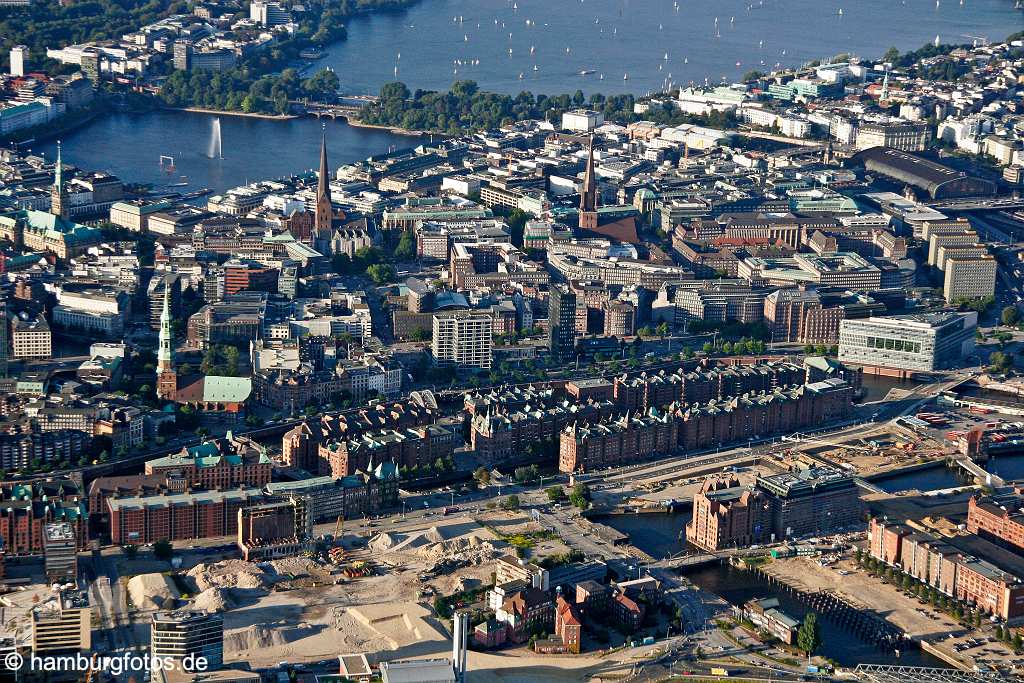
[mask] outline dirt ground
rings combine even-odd
[[[894,586],[872,577],[858,569],[851,558],[845,558],[831,567],[821,567],[814,558],[799,557],[774,560],[762,567],[765,571],[789,584],[807,591],[829,591],[846,598],[855,604],[861,605],[884,617],[916,640],[926,639],[951,657],[958,659],[969,669],[982,654],[979,648],[956,653],[952,646],[971,637],[979,637],[977,632],[963,634],[964,628],[951,618],[905,594]],[[984,647],[987,655],[997,662],[1007,662],[1013,658],[1013,652],[999,642]],[[993,636],[993,629],[990,625],[984,629],[984,635]],[[955,638],[949,638],[950,633],[962,634]],[[840,571],[849,572],[841,576]]]

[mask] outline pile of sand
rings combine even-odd
[[[278,559],[271,561],[267,564],[272,571],[278,575],[299,575],[308,574],[312,572],[322,572],[323,568],[315,561],[305,557],[298,556]]]
[[[479,564],[492,561],[503,553],[491,542],[473,533],[466,535],[446,535],[447,528],[432,527],[425,530],[404,535],[388,533],[381,533],[372,538],[368,547],[386,562],[389,556],[399,556],[412,557],[434,565],[446,560],[464,561],[472,564]]]
[[[234,600],[230,594],[230,590],[218,587],[214,587],[203,591],[196,596],[194,600],[194,608],[211,612],[219,612],[229,609],[234,606]]]
[[[194,581],[199,592],[203,592],[213,588],[246,588],[251,589],[258,588],[265,589],[271,584],[271,577],[256,565],[239,560],[226,560],[211,564],[199,564],[188,571],[187,575]]]
[[[137,575],[128,580],[127,587],[129,596],[133,604],[140,610],[159,609],[174,606],[170,603],[166,604],[168,600],[173,601],[180,597],[180,593],[170,577],[159,573],[151,573]]]
[[[439,562],[449,559],[465,560],[475,564],[492,561],[501,554],[495,546],[489,542],[481,540],[475,536],[432,543],[418,548],[416,553],[420,558],[432,562]]]
[[[294,626],[286,627],[275,627],[264,624],[255,624],[243,629],[224,634],[224,645],[226,650],[234,653],[256,650],[264,650],[274,647],[280,647],[316,634],[320,629],[309,625],[300,623]]]
[[[371,551],[378,552],[386,552],[392,549],[398,542],[393,534],[382,532],[373,537],[368,543],[368,547]]]

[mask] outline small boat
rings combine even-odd
[[[583,76],[590,75],[596,72],[596,70],[583,69],[578,72],[579,75]]]
[[[625,75],[624,73],[623,79],[624,81],[628,81],[629,80],[629,76],[627,72]]]

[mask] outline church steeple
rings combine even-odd
[[[579,210],[579,225],[581,229],[594,229],[598,226],[597,213],[597,186],[594,168],[594,143],[592,135],[589,140],[588,155],[585,170]]]
[[[330,175],[327,158],[326,141],[326,134],[324,133],[322,140],[316,200],[315,221],[314,226],[317,232],[324,231],[329,231],[332,226],[333,212],[329,182]]]
[[[61,150],[61,145],[58,140],[57,149],[57,157],[55,165],[54,183],[51,189],[51,213],[66,221],[69,217],[68,208],[69,203],[67,190],[64,183],[63,176]]]
[[[165,279],[165,286],[163,306],[160,321],[157,367],[157,394],[159,398],[171,400],[175,398],[177,386],[177,380],[173,356],[173,336],[171,328],[170,297],[171,284]]]

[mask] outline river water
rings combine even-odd
[[[726,565],[716,565],[699,568],[686,574],[687,578],[702,589],[722,597],[733,605],[740,605],[754,598],[773,597],[777,598],[783,611],[798,619],[802,620],[809,610],[801,601],[787,592],[780,590],[778,584],[771,584],[758,574]],[[892,653],[879,650],[825,618],[820,618],[823,643],[820,654],[834,660],[843,666],[854,666],[860,663],[892,664],[906,666],[949,667],[944,662],[920,650],[903,651],[898,659]]]
[[[702,589],[721,596],[731,604],[738,605],[755,598],[770,597],[778,598],[784,611],[801,620],[808,611],[804,604],[790,594],[779,590],[778,584],[771,584],[758,574],[724,565],[709,565],[686,572],[686,577]],[[609,515],[598,520],[630,535],[631,543],[653,557],[660,559],[684,549],[686,540],[681,541],[679,535],[691,515],[686,511],[678,514],[654,513],[627,515]],[[821,653],[845,666],[860,663],[893,663],[906,666],[946,667],[940,660],[918,650],[903,652],[898,660],[888,653],[876,649],[826,619],[821,619],[824,647]]]
[[[738,605],[755,598],[776,597],[786,613],[802,618],[808,611],[802,602],[789,593],[780,590],[777,584],[770,584],[759,574],[723,564],[703,566],[686,572],[686,578],[702,589],[723,597],[731,604]],[[652,513],[629,515],[608,515],[598,520],[628,534],[632,544],[652,557],[663,558],[684,549],[686,541],[680,541],[679,534],[691,514],[687,511],[678,514]],[[904,651],[898,659],[861,641],[851,634],[825,620],[821,620],[823,648],[820,653],[845,666],[860,664],[897,664],[907,667],[945,667],[941,660],[919,650]]]
[[[576,91],[641,94],[662,88],[670,73],[675,83],[734,80],[750,69],[803,62],[847,51],[874,57],[893,44],[903,50],[916,48],[938,36],[945,42],[970,42],[975,36],[998,40],[1024,26],[1024,15],[1009,0],[871,0],[679,0],[677,12],[672,0],[423,0],[406,11],[359,16],[350,21],[348,41],[329,46],[320,65],[334,68],[346,93],[377,92],[382,84],[398,77],[413,88],[441,89],[462,78],[474,79],[485,89],[514,93],[524,89],[552,94]],[[188,181],[187,191],[206,186],[218,191],[250,181],[295,173],[316,166],[321,124],[313,119],[278,121],[221,116],[223,159],[207,157],[213,125],[210,115],[175,112],[159,112],[140,115],[117,114],[103,117],[64,137],[64,160],[90,170],[107,169],[127,181],[163,184]],[[341,122],[326,123],[332,166],[389,150],[414,146],[417,140],[384,131],[352,128]],[[159,164],[161,155],[174,156],[175,170],[168,174]],[[51,141],[34,150],[53,155],[56,144]]]

